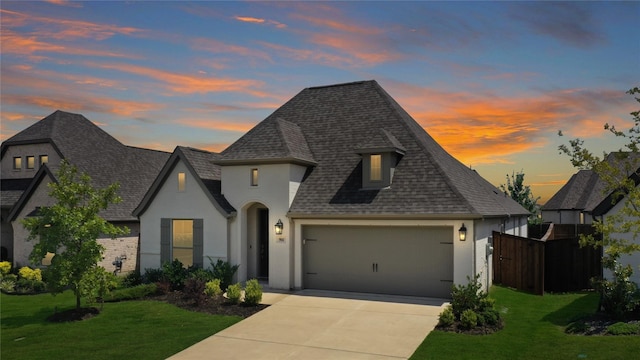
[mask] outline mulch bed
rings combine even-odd
[[[609,326],[619,322],[623,322],[631,324],[636,324],[640,323],[640,314],[632,314],[630,319],[619,320],[613,319],[611,317],[604,313],[599,312],[577,320],[567,326],[566,332],[575,335],[597,336],[606,335],[612,335],[606,330]]]
[[[492,334],[502,329],[504,326],[503,320],[500,320],[498,324],[491,326],[477,326],[473,329],[469,329],[463,328],[459,322],[454,323],[450,326],[436,326],[436,329],[447,332],[452,332],[465,334],[472,335],[485,335]]]

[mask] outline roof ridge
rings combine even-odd
[[[376,81],[374,80],[362,80],[358,81],[349,82],[334,84],[317,86],[305,88],[308,90],[312,90],[328,88],[346,86],[356,85],[360,85],[365,83],[369,83],[371,82],[376,83]]]

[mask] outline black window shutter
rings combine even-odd
[[[193,222],[193,265],[202,268],[203,266],[203,219],[194,219]]]
[[[162,218],[161,221],[161,235],[160,233],[161,238],[160,240],[161,244],[160,255],[161,265],[167,262],[171,262],[171,219],[167,218]]]

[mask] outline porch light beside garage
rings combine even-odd
[[[278,235],[282,235],[283,233],[283,224],[281,220],[279,219],[275,225],[275,234]]]
[[[460,241],[464,241],[466,240],[467,230],[466,225],[465,227],[464,223],[463,223],[459,230],[459,239]]]

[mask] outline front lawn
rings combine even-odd
[[[102,312],[94,318],[72,323],[51,323],[44,320],[55,312],[75,307],[75,299],[70,291],[53,297],[49,294],[33,295],[0,295],[1,306],[0,313],[1,332],[0,337],[0,357],[4,360],[21,359],[163,359],[241,320],[241,317],[213,315],[188,311],[169,304],[157,301],[128,301],[116,303],[106,303]]]
[[[505,328],[492,335],[467,335],[434,331],[429,334],[413,355],[411,359],[554,359],[626,359],[637,358],[640,351],[640,336],[585,336],[564,334],[564,327],[579,316],[595,312],[598,302],[598,297],[595,293],[547,294],[543,296],[532,295],[501,287],[493,286],[489,295],[496,299],[496,308],[503,313]]]

